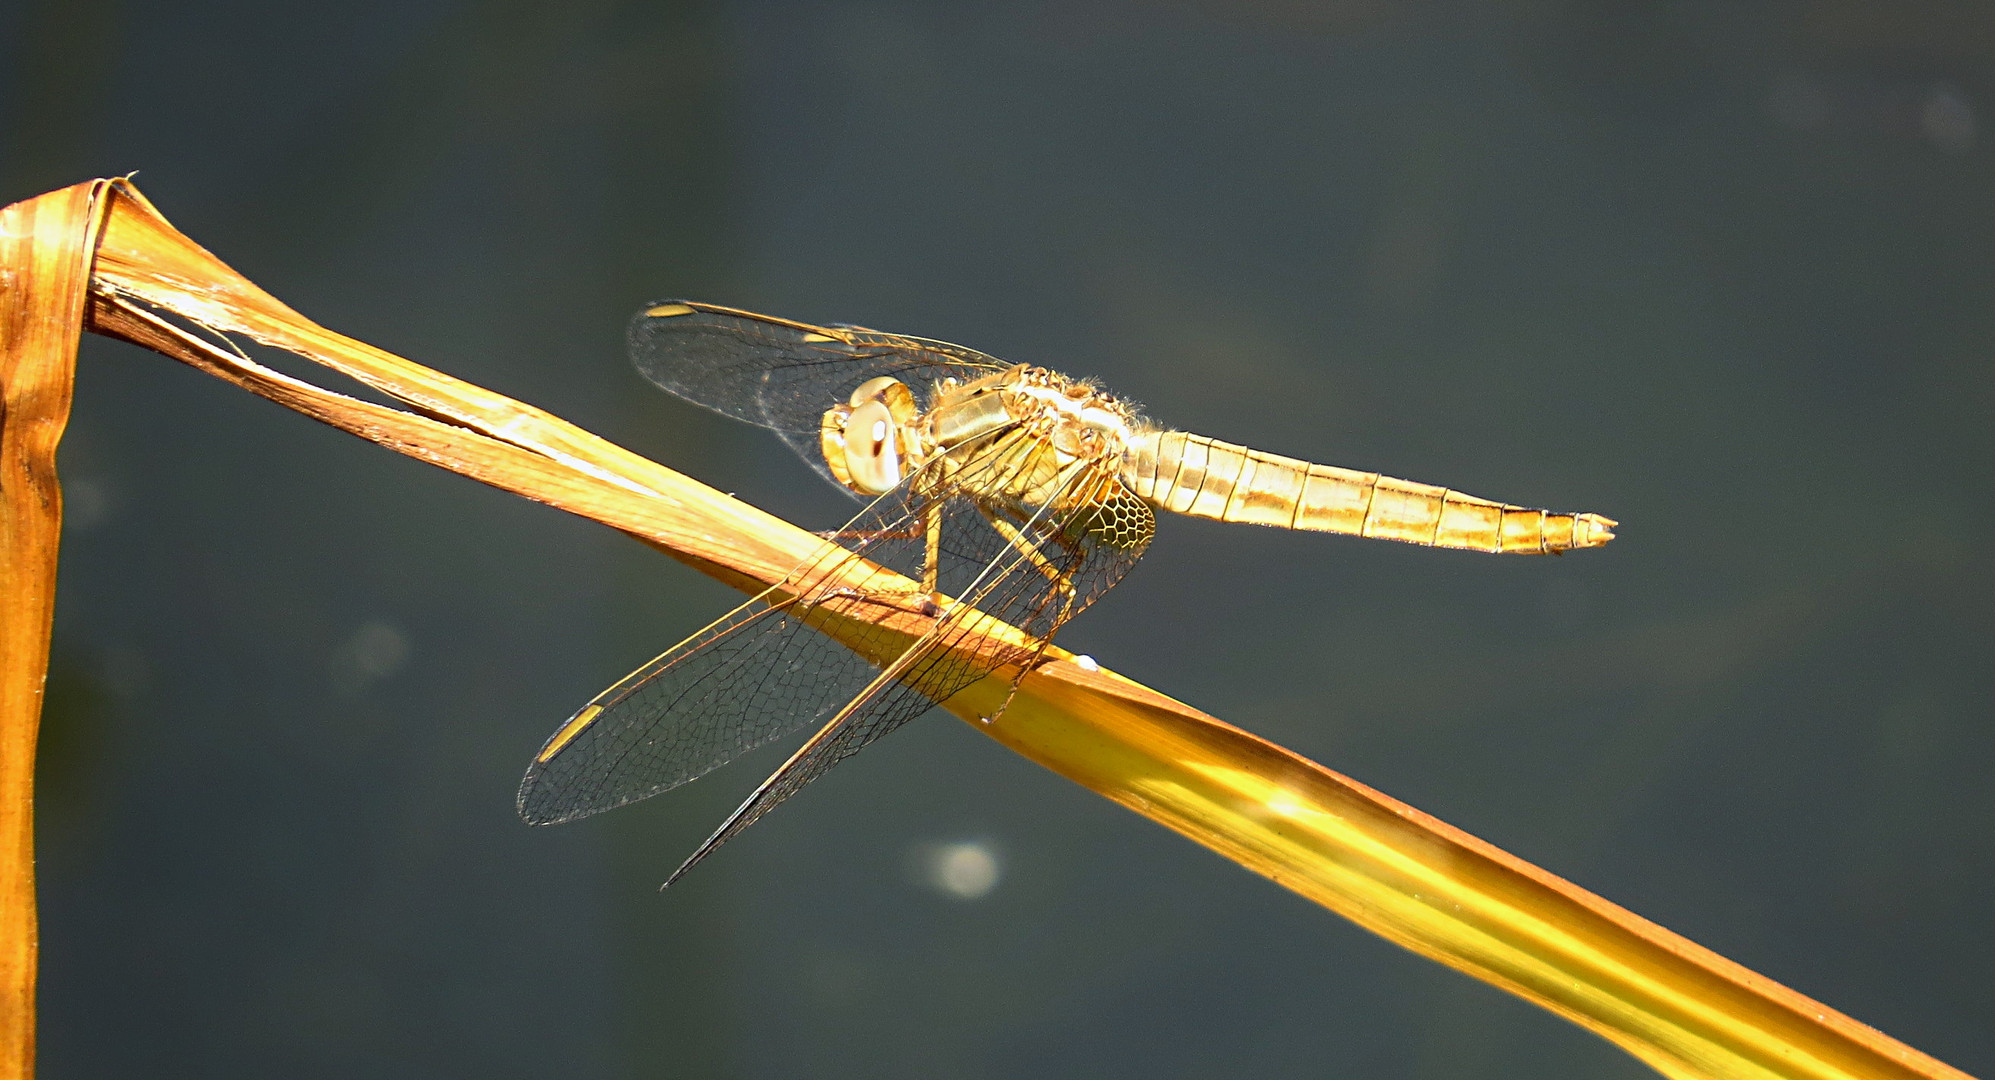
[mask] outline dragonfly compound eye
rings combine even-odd
[[[852,408],[843,431],[843,465],[851,487],[864,494],[881,495],[899,485],[904,472],[900,427],[885,401],[873,400]]]
[[[870,402],[884,402],[897,417],[903,419],[911,418],[917,412],[911,390],[901,381],[890,376],[880,376],[860,384],[850,395],[849,404],[855,408]]]
[[[883,375],[866,381],[851,392],[847,402],[836,404],[822,415],[819,445],[827,466],[840,483],[864,495],[880,495],[895,487],[909,470],[908,448],[903,440],[904,425],[915,420],[919,412],[912,391],[898,379]]]

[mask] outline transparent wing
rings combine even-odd
[[[1079,521],[1028,517],[1015,523],[1010,538],[988,527],[983,535],[997,538],[1003,547],[974,582],[956,595],[975,604],[959,604],[940,619],[934,631],[903,654],[764,782],[664,883],[668,887],[711,853],[830,768],[1008,660],[1029,667],[1065,622],[1118,582],[1141,555],[1155,526],[1151,509],[1107,472],[1078,475],[1069,487],[1088,490],[1100,496]],[[957,650],[953,647],[975,632],[972,605],[1026,631],[1038,644],[1011,657]],[[1000,520],[1016,511],[985,506],[984,510]]]
[[[831,766],[1007,662],[1028,665],[1058,627],[1114,584],[1139,557],[1151,531],[1150,510],[1103,467],[1076,471],[1068,487],[1090,495],[1084,514],[1034,514],[974,495],[980,469],[965,470],[970,486],[954,488],[936,501],[894,492],[869,507],[839,537],[849,552],[828,558],[863,557],[920,580],[931,505],[941,510],[940,591],[958,599],[927,636],[882,670],[811,627],[810,619],[824,594],[771,605],[762,599],[746,604],[599,696],[551,738],[528,770],[519,795],[520,814],[533,824],[570,820],[649,796],[694,778],[752,747],[816,721],[824,728],[765,783],[679,871],[691,865]],[[1034,647],[1004,651],[951,649],[975,631],[972,605],[1026,631]],[[892,634],[881,634],[875,655],[890,654]],[[821,576],[805,566],[791,580]],[[901,596],[899,603],[918,605],[922,597]],[[1011,527],[1009,539],[992,520]]]
[[[947,377],[968,381],[1008,366],[982,353],[952,344],[846,326],[816,326],[693,301],[671,300],[650,305],[633,318],[627,335],[634,366],[655,384],[683,398],[731,417],[772,429],[820,473],[830,478],[820,458],[819,429],[823,412],[847,398],[860,383],[887,374],[907,383],[924,409],[930,402],[932,384]]]
[[[804,623],[808,601],[770,603],[759,599],[743,605],[605,691],[576,714],[544,745],[525,774],[518,796],[518,811],[529,824],[554,824],[587,816],[662,792],[700,776],[747,751],[823,718],[869,683],[876,672],[855,654],[840,648]]]

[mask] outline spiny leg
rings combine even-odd
[[[1074,587],[1072,571],[1056,565],[1041,552],[1039,544],[1018,527],[1005,520],[996,513],[986,512],[986,519],[1012,547],[1022,554],[1038,572],[1047,577],[1064,598],[1061,617],[1053,624],[1057,629],[1070,615],[1077,591]],[[1026,524],[1031,525],[1047,515],[1052,508],[1065,500],[1076,480],[1082,477],[1096,463],[1084,460],[1068,465],[1055,479],[1053,496]],[[1077,554],[1060,531],[1055,531],[1051,539],[1071,555]]]
[[[847,529],[820,531],[814,534],[821,538],[834,541],[847,540],[872,541],[883,539],[913,539],[920,534],[912,525],[902,530],[863,530]]]
[[[924,512],[925,522],[925,555],[922,586],[931,604],[940,609],[940,596],[938,588],[941,548],[943,500],[936,499],[930,501]]]
[[[1047,577],[1060,592],[1067,597],[1067,605],[1063,610],[1070,610],[1074,592],[1071,572],[1058,567],[1041,553],[1036,543],[1015,526],[995,515],[989,515],[986,520],[1039,572]]]
[[[1036,546],[1014,526],[997,518],[990,518],[992,525],[1015,547],[1019,549],[1038,571],[1048,577],[1060,598],[1060,610],[1040,639],[1031,661],[1021,671],[1021,677],[1041,660],[1058,630],[1071,618],[1078,592],[1074,585],[1074,570],[1056,566],[1039,551]],[[1062,542],[1061,548],[1077,555]]]
[[[1038,641],[1030,658],[1020,666],[1017,676],[1013,679],[1005,700],[993,715],[993,720],[1002,715],[1017,692],[1024,676],[1039,664],[1052,644],[1052,639],[1071,617],[1079,593],[1074,583],[1074,569],[1057,566],[1041,552],[1038,545],[1018,527],[994,514],[987,514],[986,519],[1035,570],[1048,578],[1060,599],[1060,609]],[[1055,502],[1064,496],[1073,482],[1085,474],[1087,462],[1078,462],[1059,480]],[[1054,541],[1071,556],[1079,556],[1080,552],[1070,545],[1062,535],[1055,534]]]
[[[875,594],[875,599],[892,600],[901,597],[920,597],[907,611],[931,617],[940,611],[938,585],[942,520],[946,499],[931,497],[922,498],[921,523],[916,525],[912,513],[899,524],[885,529],[855,529],[850,526],[815,534],[831,542],[859,541],[853,553],[862,557],[866,552],[866,545],[879,540],[909,540],[925,536],[925,553],[921,585],[917,588],[882,590]]]

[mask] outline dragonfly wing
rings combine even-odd
[[[958,472],[950,489],[916,496],[913,483],[878,499],[836,535],[842,544],[606,691],[564,724],[537,754],[520,786],[519,811],[532,824],[568,821],[648,797],[701,775],[745,751],[815,721],[822,729],[749,799],[695,855],[691,865],[841,760],[1006,663],[1022,668],[1032,662],[1061,625],[1117,581],[1141,553],[1152,522],[1147,505],[1122,488],[1108,462],[1071,474],[1066,493],[1088,493],[1059,513],[1026,510],[993,496],[998,478],[1017,465],[1008,448]],[[850,649],[813,628],[814,610],[837,594],[812,591],[810,582],[834,579],[827,561],[862,558],[919,582],[927,560],[926,525],[940,511],[938,589],[955,599],[924,636],[882,671],[863,657],[889,655],[895,632],[869,627],[881,640]],[[1026,631],[1026,638],[1007,647],[967,641],[977,630],[979,610]]]
[[[758,600],[742,606],[599,695],[558,730],[533,759],[519,789],[517,808],[530,824],[551,824],[584,817],[660,793],[699,776],[749,750],[822,719],[866,685],[876,672],[869,664],[812,629],[805,621],[806,602],[791,600],[771,604]]]
[[[1104,469],[1079,471],[1068,483],[1069,492],[1086,493],[1082,520],[1027,513],[1007,531],[986,520],[1020,512],[978,505],[983,514],[956,514],[944,520],[944,584],[955,584],[956,604],[939,619],[933,629],[880,674],[765,781],[665,883],[668,887],[704,858],[834,765],[1008,662],[1023,668],[1034,660],[1063,624],[1119,580],[1142,554],[1154,520],[1148,507]],[[1036,647],[1027,649],[961,648],[977,631],[975,612],[985,612],[1028,632]],[[952,564],[955,572],[973,575],[958,583],[948,580]]]
[[[946,378],[969,381],[1006,366],[987,355],[955,345],[850,326],[816,326],[693,301],[673,300],[650,305],[633,318],[627,334],[634,365],[652,382],[680,397],[735,418],[774,430],[811,465],[829,478],[821,459],[819,428],[824,411],[846,400],[857,385],[882,374],[902,380],[926,403],[934,383]]]
[[[769,592],[740,606],[598,695],[555,732],[531,761],[516,798],[518,811],[529,824],[551,824],[585,817],[666,791],[720,766],[740,754],[803,727],[819,725],[867,688],[880,669],[811,626],[813,610],[827,598],[822,585],[838,560],[866,559],[920,580],[927,502],[900,490],[878,498],[836,534],[845,547],[828,547],[818,559],[800,566]],[[882,629],[883,643],[871,655],[891,654]]]
[[[764,782],[749,797],[663,884],[666,888],[728,840],[842,760],[927,711],[933,704],[985,674],[994,664],[966,664],[935,653],[941,638],[931,633],[882,673]],[[899,678],[922,679],[928,677],[930,694]]]

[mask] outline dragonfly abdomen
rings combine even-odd
[[[1225,521],[1398,540],[1417,544],[1494,552],[1541,553],[1601,545],[1612,539],[1615,522],[1599,515],[1559,513],[1486,500],[1444,488],[1307,462],[1183,432],[1153,431],[1134,433],[1127,444],[1122,469],[1124,482],[1152,505],[1183,514]]]

